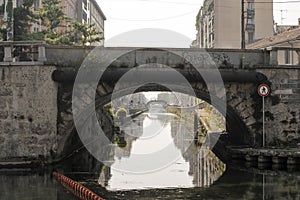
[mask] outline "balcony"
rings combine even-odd
[[[247,18],[250,19],[254,19],[255,12],[254,9],[248,9],[247,12]]]

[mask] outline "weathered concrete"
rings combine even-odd
[[[57,123],[57,84],[51,80],[51,73],[57,68],[54,66],[14,66],[12,67],[0,67],[0,109],[0,160],[7,159],[12,159],[16,157],[39,157],[37,156],[49,157],[51,151],[55,152],[57,148],[57,133],[56,129]]]

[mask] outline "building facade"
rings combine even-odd
[[[239,3],[235,0],[205,0],[197,16],[196,25],[197,32],[196,45],[193,45],[199,48],[241,48],[242,36],[241,32],[242,22],[242,3]],[[244,7],[244,19],[245,43],[249,44],[266,37],[272,36],[274,32],[273,27],[273,0],[267,0],[260,4],[258,0],[245,0]]]
[[[283,31],[282,33],[269,37],[260,40],[254,43],[247,45],[247,49],[269,49],[278,47],[283,49],[279,50],[278,49],[277,60],[279,65],[297,65],[299,62],[300,56],[296,50],[300,48],[300,28],[298,27],[299,28],[294,28],[290,30]],[[300,21],[299,24],[300,26]]]
[[[67,30],[67,26],[73,20],[83,23],[90,24],[96,24],[94,26],[97,31],[103,33],[99,36],[102,37],[104,34],[104,22],[106,18],[100,7],[96,1],[97,0],[61,0],[60,5],[62,7],[65,14],[69,19],[64,21],[64,27],[59,27],[58,30],[63,31]],[[42,24],[40,20],[37,22],[33,23],[30,29],[31,32],[39,32],[46,29]],[[42,5],[42,0],[36,0],[32,8],[34,12],[38,12]],[[13,7],[22,6],[24,0],[17,0],[13,2]],[[104,39],[99,42],[96,42],[90,45],[100,46],[104,46]],[[2,5],[7,1],[0,0],[0,4]],[[4,17],[2,15],[1,19]]]
[[[100,7],[96,1],[97,0],[77,0],[78,4],[77,5],[77,21],[88,24],[92,24],[96,25],[94,26],[97,31],[102,33],[101,36],[104,36],[104,22],[106,19],[106,18]],[[102,40],[91,45],[101,46],[105,45],[104,44],[104,39]]]

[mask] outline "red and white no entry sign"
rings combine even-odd
[[[263,97],[265,97],[269,95],[270,93],[270,87],[269,86],[265,84],[261,84],[260,86],[259,84],[258,90],[258,94]]]

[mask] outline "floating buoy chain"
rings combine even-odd
[[[67,189],[82,200],[105,200],[90,190],[83,186],[77,182],[59,173],[55,172],[52,173],[53,177],[54,177]]]

